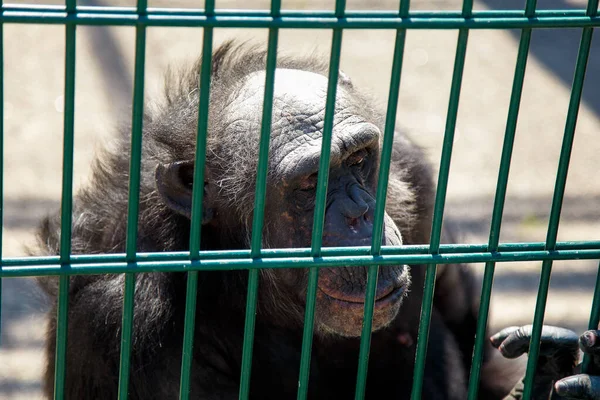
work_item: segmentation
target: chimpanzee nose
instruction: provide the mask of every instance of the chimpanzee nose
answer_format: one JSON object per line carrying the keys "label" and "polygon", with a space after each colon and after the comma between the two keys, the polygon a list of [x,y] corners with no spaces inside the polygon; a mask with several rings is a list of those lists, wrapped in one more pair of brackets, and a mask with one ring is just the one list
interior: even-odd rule
{"label": "chimpanzee nose", "polygon": [[369,207],[367,203],[363,202],[363,204],[348,204],[343,213],[348,221],[349,225],[353,226],[357,225],[361,217],[363,217],[369,211]]}
{"label": "chimpanzee nose", "polygon": [[365,197],[368,194],[358,185],[353,185],[349,191],[350,199],[343,208],[343,213],[347,220],[348,225],[352,227],[357,227],[362,219],[366,221],[370,221],[370,216],[374,210],[370,210],[369,204],[365,201]]}

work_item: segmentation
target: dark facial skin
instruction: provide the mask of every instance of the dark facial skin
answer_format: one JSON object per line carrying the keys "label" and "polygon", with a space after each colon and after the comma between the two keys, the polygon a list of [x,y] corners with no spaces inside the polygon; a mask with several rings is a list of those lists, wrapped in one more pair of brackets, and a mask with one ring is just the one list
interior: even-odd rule
{"label": "dark facial skin", "polygon": [[[270,158],[265,218],[264,247],[276,248],[311,247],[311,241],[327,88],[327,79],[322,75],[305,71],[289,69],[277,69],[273,101],[273,117],[270,147]],[[352,246],[370,246],[372,242],[379,155],[380,130],[360,114],[350,94],[341,85],[338,91],[333,126],[329,177],[323,234],[323,247]],[[330,333],[350,337],[360,336],[361,332],[368,268],[354,267],[321,268],[319,275],[315,320],[317,333]],[[263,70],[249,75],[232,96],[230,103],[222,112],[226,116],[225,135],[243,143],[254,143],[260,131],[265,76]],[[387,326],[396,316],[410,283],[408,266],[397,265],[380,267],[374,307],[373,331]],[[190,179],[194,163],[185,161],[157,168],[157,184],[163,198],[172,209],[188,216],[191,205]],[[297,304],[304,304],[307,285],[307,271],[299,269],[274,270],[278,282],[297,294]],[[402,245],[402,237],[395,223],[386,212],[384,219],[382,245]],[[220,210],[221,201],[215,200],[218,183],[204,187],[208,193],[204,203],[213,204],[222,218],[231,213]]]}
{"label": "dark facial skin", "polygon": [[[270,159],[270,173],[267,207],[265,243],[270,247],[280,248],[293,247],[310,247],[322,137],[327,79],[321,75],[304,71],[280,69],[276,74]],[[378,128],[354,113],[348,93],[341,86],[338,92],[332,138],[331,161],[323,236],[323,247],[350,246],[370,246],[373,234],[373,221],[377,183],[380,132]],[[319,275],[316,318],[318,330],[346,336],[360,336],[368,268],[321,268]],[[374,331],[384,327],[396,316],[402,299],[408,288],[410,275],[406,266],[383,266],[379,272],[373,324]],[[231,128],[260,126],[264,73],[260,72],[249,76],[239,92],[240,96],[231,104]],[[390,217],[385,215],[383,245],[402,245],[402,239],[399,231]],[[305,279],[306,271],[300,270],[279,271],[291,287],[298,287],[296,281]],[[304,302],[305,290],[298,291],[299,301]]]}

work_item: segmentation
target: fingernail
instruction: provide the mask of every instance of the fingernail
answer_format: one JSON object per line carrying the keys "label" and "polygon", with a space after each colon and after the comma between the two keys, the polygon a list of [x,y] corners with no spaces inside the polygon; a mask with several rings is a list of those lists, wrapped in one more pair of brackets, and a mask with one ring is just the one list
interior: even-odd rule
{"label": "fingernail", "polygon": [[586,348],[590,348],[594,346],[596,341],[596,337],[595,333],[591,331],[587,331],[582,335],[580,339],[582,343]]}
{"label": "fingernail", "polygon": [[492,344],[497,347],[499,344],[498,342],[499,338],[498,334],[491,336],[489,339]]}
{"label": "fingernail", "polygon": [[563,382],[561,381],[559,381],[555,383],[555,389],[557,392],[557,393],[561,395],[565,393],[567,389],[567,385]]}
{"label": "fingernail", "polygon": [[507,355],[507,353],[503,342],[502,345],[501,343],[499,347],[498,345],[498,349],[502,355],[506,357]]}

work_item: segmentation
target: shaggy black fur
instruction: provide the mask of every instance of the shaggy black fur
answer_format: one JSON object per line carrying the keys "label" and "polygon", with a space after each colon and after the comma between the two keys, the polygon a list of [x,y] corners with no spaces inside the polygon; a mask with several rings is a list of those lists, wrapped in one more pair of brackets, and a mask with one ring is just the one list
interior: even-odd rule
{"label": "shaggy black fur", "polygon": [[[251,225],[259,134],[242,137],[227,136],[222,112],[239,93],[240,82],[252,72],[265,70],[266,51],[230,42],[218,47],[213,57],[206,178],[218,206],[214,223],[204,225],[201,249],[247,249]],[[167,206],[156,189],[155,175],[156,165],[194,158],[198,102],[198,63],[188,70],[168,75],[164,105],[145,116],[141,175],[138,252],[188,250],[190,220]],[[66,399],[116,399],[118,374],[124,275],[72,276],[70,286],[66,389]],[[173,399],[178,396],[180,371],[186,274],[178,273],[146,273],[137,275],[136,285],[130,393],[130,399]],[[240,368],[247,271],[200,272],[192,380],[193,399],[237,399]],[[277,271],[261,271],[251,390],[252,399],[295,399],[304,312],[305,271],[295,270],[301,275],[295,288],[283,285]],[[478,293],[471,272],[462,266],[440,267],[431,330],[423,399],[464,399],[475,328]],[[127,217],[129,146],[128,133],[123,131],[113,148],[105,150],[95,159],[91,184],[76,195],[73,212],[73,254],[124,252]],[[423,268],[417,265],[411,269],[412,288],[397,317],[387,327],[373,333],[367,392],[367,398],[408,398],[410,392],[423,282]],[[386,211],[399,229],[406,244],[428,243],[434,190],[429,167],[421,151],[402,135],[395,142]],[[316,330],[311,371],[310,398],[352,399],[360,340],[325,334]],[[384,116],[344,78],[340,83],[354,100],[353,111],[383,130]],[[39,232],[40,254],[54,255],[59,253],[60,221],[58,214],[45,220]],[[55,309],[49,314],[49,333],[47,343],[47,370],[44,387],[47,396],[52,398],[56,326]],[[278,68],[306,70],[327,76],[327,65],[317,58],[278,57]],[[487,399],[498,398],[513,385],[493,377],[483,381],[482,396]],[[56,278],[40,278],[40,283],[55,301],[57,295]],[[267,247],[276,233],[270,231],[269,218],[277,218],[267,212],[265,239]],[[491,361],[483,372],[494,368]]]}

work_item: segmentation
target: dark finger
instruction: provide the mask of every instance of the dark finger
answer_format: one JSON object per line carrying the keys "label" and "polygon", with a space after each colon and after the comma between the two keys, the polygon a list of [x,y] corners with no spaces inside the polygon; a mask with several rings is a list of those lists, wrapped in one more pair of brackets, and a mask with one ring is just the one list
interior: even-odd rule
{"label": "dark finger", "polygon": [[600,331],[596,330],[590,330],[583,333],[580,337],[579,342],[579,346],[582,351],[586,354],[588,359],[587,370],[583,371],[592,375],[600,375]]}
{"label": "dark finger", "polygon": [[593,354],[600,354],[600,331],[596,330],[590,330],[585,332],[580,336],[579,341],[579,345],[582,351],[586,353]]}
{"label": "dark finger", "polygon": [[519,327],[517,326],[512,326],[510,327],[504,328],[504,329],[494,335],[490,337],[491,344],[495,347],[498,348],[503,341],[511,334],[519,329]]}
{"label": "dark finger", "polygon": [[554,386],[556,391],[560,396],[581,400],[596,400],[600,399],[600,376],[591,376],[584,374],[579,375],[570,376],[556,382]]}
{"label": "dark finger", "polygon": [[532,327],[531,325],[527,325],[519,328],[513,331],[502,341],[498,347],[503,356],[507,358],[515,358],[520,356],[528,351],[530,341],[531,337]]}
{"label": "dark finger", "polygon": [[[562,328],[550,326],[542,326],[540,355],[556,357],[562,355],[570,358],[574,358],[577,352],[578,348],[579,337],[572,331]],[[516,358],[528,351],[532,332],[532,326],[528,325],[520,328],[512,333],[500,344],[499,349],[504,356],[508,358]],[[568,365],[572,360],[568,359]]]}

